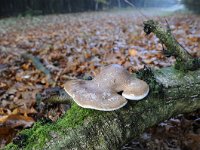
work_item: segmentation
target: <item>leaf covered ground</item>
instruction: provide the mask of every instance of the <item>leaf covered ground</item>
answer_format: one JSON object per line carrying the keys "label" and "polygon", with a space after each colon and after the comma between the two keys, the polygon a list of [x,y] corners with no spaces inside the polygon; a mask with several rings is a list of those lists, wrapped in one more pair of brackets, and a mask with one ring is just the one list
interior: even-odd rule
{"label": "leaf covered ground", "polygon": [[[94,77],[99,71],[102,66],[115,63],[122,65],[132,73],[144,68],[145,65],[149,67],[159,68],[173,65],[175,59],[172,57],[165,57],[163,54],[163,47],[153,33],[147,37],[143,31],[142,21],[149,19],[157,19],[163,26],[167,26],[167,21],[174,35],[180,43],[187,49],[189,53],[195,57],[200,57],[200,16],[189,14],[175,14],[165,17],[157,17],[147,12],[146,18],[137,12],[124,12],[120,13],[108,12],[100,13],[90,13],[62,15],[55,15],[32,17],[9,18],[0,20],[0,143],[2,147],[11,140],[18,130],[29,127],[42,115],[54,121],[63,114],[66,108],[56,108],[44,114],[37,108],[35,94],[51,87],[62,86],[68,79],[79,78],[86,76],[90,76]],[[180,140],[184,140],[188,138],[179,139],[181,137],[187,136],[196,144],[198,149],[200,141],[199,126],[199,117],[200,113],[196,112],[193,119],[189,119],[185,116],[180,116],[147,131],[140,139],[125,145],[124,149],[137,148],[152,148],[151,146],[156,144],[162,146],[166,149],[170,147],[180,149]],[[30,59],[25,59],[22,54],[31,54],[40,60],[46,69],[50,70],[50,75],[45,74],[44,72],[38,69]],[[194,132],[192,126],[195,123],[197,127]],[[158,136],[164,132],[166,136]],[[190,126],[186,128],[188,121]],[[167,140],[169,136],[172,140]],[[183,118],[187,121],[182,122]],[[167,145],[168,142],[173,142]]]}

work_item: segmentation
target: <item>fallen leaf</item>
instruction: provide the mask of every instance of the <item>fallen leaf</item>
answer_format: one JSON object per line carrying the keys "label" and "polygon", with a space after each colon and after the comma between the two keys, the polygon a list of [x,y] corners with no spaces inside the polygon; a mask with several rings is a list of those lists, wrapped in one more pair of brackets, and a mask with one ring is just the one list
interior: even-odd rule
{"label": "fallen leaf", "polygon": [[129,49],[129,55],[132,56],[136,56],[137,54],[137,50],[132,48],[133,49]]}

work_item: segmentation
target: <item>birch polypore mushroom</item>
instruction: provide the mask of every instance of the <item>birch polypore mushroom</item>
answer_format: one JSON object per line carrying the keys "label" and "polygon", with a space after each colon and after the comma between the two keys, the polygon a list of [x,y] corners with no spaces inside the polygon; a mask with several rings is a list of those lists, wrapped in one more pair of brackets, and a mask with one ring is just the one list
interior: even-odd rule
{"label": "birch polypore mushroom", "polygon": [[133,100],[140,100],[147,96],[149,91],[149,87],[146,82],[143,81],[139,79],[135,78],[136,79],[132,79],[129,84],[127,84],[124,88],[124,92],[123,90],[122,97],[123,95],[126,99]]}
{"label": "birch polypore mushroom", "polygon": [[[71,80],[66,82],[64,86],[65,91],[69,94],[78,105],[84,108],[88,108],[93,109],[105,111],[110,111],[118,109],[126,105],[127,101],[125,98],[132,100],[138,100],[142,99],[147,95],[149,91],[149,87],[147,83],[130,75],[128,71],[121,66],[116,64],[115,64],[104,67],[101,71],[100,74],[99,74],[92,80]],[[117,93],[122,92],[122,96]]]}

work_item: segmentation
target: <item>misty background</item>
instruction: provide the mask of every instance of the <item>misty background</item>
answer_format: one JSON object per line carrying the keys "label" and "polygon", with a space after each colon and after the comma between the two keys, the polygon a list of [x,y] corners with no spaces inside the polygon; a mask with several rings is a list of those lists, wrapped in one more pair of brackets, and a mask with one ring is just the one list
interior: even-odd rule
{"label": "misty background", "polygon": [[[78,12],[99,11],[103,11],[113,9],[130,8],[131,6],[124,0],[1,0],[0,3],[0,15],[1,17],[14,16],[23,15],[21,16],[32,15],[37,15],[54,14]],[[197,12],[199,11],[200,1],[200,0],[130,0],[128,1],[136,7],[142,8],[153,7],[162,7],[167,8],[175,6],[179,6],[183,4],[188,8]]]}

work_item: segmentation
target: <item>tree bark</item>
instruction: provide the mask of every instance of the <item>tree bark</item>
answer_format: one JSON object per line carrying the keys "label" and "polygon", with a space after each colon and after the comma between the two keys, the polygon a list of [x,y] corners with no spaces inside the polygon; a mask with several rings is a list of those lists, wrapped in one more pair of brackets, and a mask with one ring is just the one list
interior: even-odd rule
{"label": "tree bark", "polygon": [[81,108],[75,104],[73,104],[71,109],[67,112],[65,116],[55,123],[51,124],[45,124],[45,125],[38,123],[31,129],[22,131],[19,135],[25,138],[21,145],[16,145],[16,142],[11,144],[6,147],[8,149],[76,149],[102,149],[106,150],[113,149],[119,149],[120,147],[131,139],[139,135],[147,128],[178,114],[194,111],[200,107],[200,70],[184,73],[173,68],[164,68],[160,70],[146,71],[142,73],[143,78],[145,76],[148,81],[151,88],[149,96],[145,99],[137,102],[129,101],[128,105],[123,108],[116,111],[108,112],[104,112]]}

